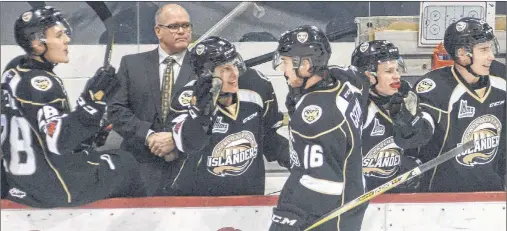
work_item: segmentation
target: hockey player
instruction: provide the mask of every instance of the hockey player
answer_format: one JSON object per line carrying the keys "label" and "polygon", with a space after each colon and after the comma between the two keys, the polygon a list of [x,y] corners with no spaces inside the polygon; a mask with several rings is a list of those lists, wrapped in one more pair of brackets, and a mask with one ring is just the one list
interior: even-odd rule
{"label": "hockey player", "polygon": [[505,92],[506,84],[504,75],[500,77],[491,75],[490,70],[491,63],[495,58],[495,52],[497,44],[492,27],[482,20],[467,17],[449,25],[445,32],[444,43],[445,48],[454,61],[454,65],[434,70],[423,76],[415,85],[415,90],[421,100],[421,105],[432,117],[435,128],[435,133],[431,141],[421,149],[421,160],[427,161],[461,144],[471,140],[476,140],[475,147],[436,167],[430,174],[429,190],[433,192],[463,192],[504,190],[505,160]]}
{"label": "hockey player", "polygon": [[[198,79],[190,82],[175,95],[172,106],[172,110],[183,113],[174,120],[173,135],[177,148],[186,154],[186,158],[180,172],[172,185],[173,189],[179,190],[182,195],[220,196],[231,195],[263,195],[265,187],[265,172],[263,156],[269,161],[277,161],[283,166],[288,167],[289,160],[288,143],[287,139],[277,133],[282,124],[283,116],[279,111],[276,97],[270,81],[259,72],[246,66],[233,45],[223,38],[212,36],[197,44],[191,51],[191,61]],[[221,89],[218,98],[212,96],[209,90],[213,87]],[[222,86],[212,84],[213,77],[221,80]]]}
{"label": "hockey player", "polygon": [[[393,43],[383,40],[376,40],[363,43],[356,47],[352,55],[351,63],[368,76],[371,84],[367,111],[363,128],[362,144],[363,162],[363,172],[368,190],[371,190],[421,164],[421,160],[409,155],[410,152],[417,152],[417,148],[427,143],[433,133],[433,121],[428,113],[421,112],[417,96],[407,81],[401,79],[400,73],[404,72],[404,62],[399,53],[398,49]],[[388,192],[420,192],[420,180],[413,180],[406,184],[402,184]]]}
{"label": "hockey player", "polygon": [[71,113],[68,98],[61,79],[52,71],[56,64],[69,62],[68,51],[71,29],[59,10],[47,6],[32,9],[23,13],[15,22],[15,40],[27,53],[26,58],[21,59],[18,67],[7,70],[2,77],[2,108],[1,112],[2,136],[2,149],[9,189],[7,199],[30,206],[51,208],[56,207],[76,206],[106,198],[125,196],[145,196],[145,188],[142,184],[136,163],[131,154],[120,151],[112,151],[98,152],[92,149],[84,149],[78,152],[74,151],[80,149],[81,143],[94,135],[100,129],[99,124],[105,109],[105,101],[116,90],[118,82],[112,67],[100,68],[88,82],[85,89],[78,99],[76,108]]}
{"label": "hockey player", "polygon": [[[288,106],[291,110],[289,123],[291,144],[291,173],[282,190],[277,206],[273,212],[270,231],[299,231],[309,226],[321,216],[364,193],[364,189],[361,164],[361,129],[363,122],[363,111],[367,100],[369,84],[367,77],[353,68],[327,67],[331,52],[330,43],[322,30],[313,26],[303,26],[284,33],[278,41],[278,45],[273,62],[274,69],[282,71],[288,80],[289,89]],[[360,230],[363,217],[367,205],[363,204],[320,226],[315,230],[339,230],[356,231]]]}

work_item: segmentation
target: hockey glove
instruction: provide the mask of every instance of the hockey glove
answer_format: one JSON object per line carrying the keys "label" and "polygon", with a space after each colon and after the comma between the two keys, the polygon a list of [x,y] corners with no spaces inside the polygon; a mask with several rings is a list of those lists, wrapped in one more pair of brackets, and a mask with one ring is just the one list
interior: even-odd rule
{"label": "hockey glove", "polygon": [[213,77],[210,75],[204,75],[197,78],[197,80],[194,84],[193,89],[193,94],[191,102],[189,108],[189,113],[192,119],[197,119],[201,120],[203,126],[207,126],[211,121],[211,116],[214,111],[216,107],[216,103],[222,86],[222,82],[219,78]]}
{"label": "hockey glove", "polygon": [[92,101],[106,101],[110,99],[115,93],[119,88],[120,84],[118,79],[115,73],[115,68],[111,66],[102,67],[97,70],[96,74],[92,78],[88,80],[84,94],[85,92],[87,97],[88,95]]}
{"label": "hockey glove", "polygon": [[392,119],[395,132],[401,132],[401,136],[404,138],[408,138],[412,136],[416,131],[416,123],[420,121],[421,117],[421,114],[419,106],[419,101],[417,96],[414,92],[410,91],[404,92],[398,92],[393,95],[388,105],[388,109],[390,113]]}
{"label": "hockey glove", "polygon": [[[421,191],[421,187],[422,175],[421,175],[401,184],[397,187],[399,189],[398,192],[409,193],[419,192]],[[422,163],[419,159],[411,156],[406,156],[402,155],[401,158],[400,169],[399,174],[402,174],[411,170],[423,164]]]}
{"label": "hockey glove", "polygon": [[106,100],[111,98],[118,89],[119,87],[119,82],[115,73],[115,68],[109,66],[99,68],[94,76],[88,80],[84,90],[81,94],[77,101],[77,107],[76,111],[81,111],[84,113],[79,113],[81,121],[85,124],[92,126],[97,126],[105,111]]}

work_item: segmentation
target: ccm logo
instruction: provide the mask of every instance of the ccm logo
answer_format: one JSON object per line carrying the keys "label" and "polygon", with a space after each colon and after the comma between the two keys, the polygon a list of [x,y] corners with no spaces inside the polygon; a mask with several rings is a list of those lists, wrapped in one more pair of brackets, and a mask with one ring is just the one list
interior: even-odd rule
{"label": "ccm logo", "polygon": [[501,105],[506,101],[504,100],[496,102],[490,104],[490,107],[493,107]]}
{"label": "ccm logo", "polygon": [[292,226],[298,221],[296,220],[291,220],[287,218],[279,216],[273,214],[272,218],[271,218],[273,222],[279,223],[283,225],[287,224],[291,226]]}

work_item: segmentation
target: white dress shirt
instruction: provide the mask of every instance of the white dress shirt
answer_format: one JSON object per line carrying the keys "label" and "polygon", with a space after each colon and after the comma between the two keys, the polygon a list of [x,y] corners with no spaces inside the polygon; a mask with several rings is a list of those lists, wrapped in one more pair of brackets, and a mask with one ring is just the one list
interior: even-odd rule
{"label": "white dress shirt", "polygon": [[[173,66],[173,84],[175,83],[181,69],[183,59],[187,51],[187,49],[186,49],[182,52],[171,55],[169,55],[159,46],[158,45],[159,61],[159,73],[160,87],[162,91],[163,79],[167,65],[162,62],[169,56],[171,56],[176,62]],[[147,134],[145,144],[147,144],[147,139],[154,131],[150,128]]]}
{"label": "white dress shirt", "polygon": [[171,56],[176,62],[173,66],[173,84],[175,83],[181,69],[183,59],[187,51],[187,49],[186,49],[182,52],[171,55],[168,55],[159,45],[158,49],[159,57],[159,73],[160,87],[162,88],[163,81],[164,75],[167,65],[168,64],[163,64],[163,61],[169,56]]}

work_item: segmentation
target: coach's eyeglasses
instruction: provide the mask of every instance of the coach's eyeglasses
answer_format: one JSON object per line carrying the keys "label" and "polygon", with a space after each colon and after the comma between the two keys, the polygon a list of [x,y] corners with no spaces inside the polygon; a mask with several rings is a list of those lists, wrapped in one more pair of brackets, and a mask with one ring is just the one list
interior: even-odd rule
{"label": "coach's eyeglasses", "polygon": [[193,25],[190,23],[184,23],[180,24],[176,23],[175,24],[163,25],[159,24],[156,26],[167,28],[170,32],[175,33],[179,31],[179,28],[181,28],[184,30],[182,31],[187,31],[191,30]]}

